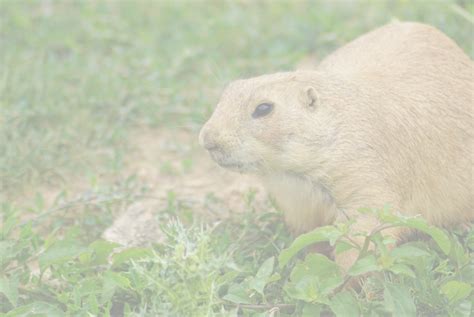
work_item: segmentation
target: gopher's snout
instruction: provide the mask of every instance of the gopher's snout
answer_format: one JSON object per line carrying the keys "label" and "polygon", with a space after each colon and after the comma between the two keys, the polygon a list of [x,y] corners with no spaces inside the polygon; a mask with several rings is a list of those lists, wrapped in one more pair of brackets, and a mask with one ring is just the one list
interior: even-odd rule
{"label": "gopher's snout", "polygon": [[199,142],[202,147],[209,151],[212,151],[219,150],[220,147],[215,136],[213,136],[211,132],[204,126],[201,130],[199,136]]}
{"label": "gopher's snout", "polygon": [[217,140],[217,135],[209,130],[205,125],[201,130],[199,137],[199,142],[202,147],[207,150],[214,161],[220,165],[225,167],[227,160],[228,162],[227,156],[225,152],[222,147]]}

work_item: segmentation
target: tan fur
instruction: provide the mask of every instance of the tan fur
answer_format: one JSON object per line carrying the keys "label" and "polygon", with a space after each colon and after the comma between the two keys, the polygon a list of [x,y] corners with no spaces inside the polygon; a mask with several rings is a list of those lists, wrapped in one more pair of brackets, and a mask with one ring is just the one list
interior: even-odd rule
{"label": "tan fur", "polygon": [[[211,156],[221,165],[242,172],[258,174],[284,213],[288,225],[299,234],[319,226],[351,218],[360,207],[380,208],[387,205],[397,212],[412,215],[420,214],[433,224],[448,226],[473,221],[473,110],[474,100],[473,62],[453,41],[435,28],[417,23],[398,23],[385,26],[360,37],[330,55],[313,71],[300,71],[272,74],[234,82],[225,90],[215,111],[200,133],[201,144],[210,150]],[[257,105],[265,102],[274,104],[274,110],[265,117],[254,119],[251,115]],[[366,218],[356,222],[356,229],[369,230],[377,224],[374,219]],[[354,259],[342,259],[348,266]]]}

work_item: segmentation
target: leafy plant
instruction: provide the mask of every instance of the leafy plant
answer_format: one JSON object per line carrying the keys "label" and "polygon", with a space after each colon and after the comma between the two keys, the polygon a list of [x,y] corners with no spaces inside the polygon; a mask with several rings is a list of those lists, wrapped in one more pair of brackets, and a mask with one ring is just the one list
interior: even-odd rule
{"label": "leafy plant", "polygon": [[[207,316],[232,315],[256,316],[271,314],[309,316],[329,315],[342,316],[378,316],[382,315],[405,316],[470,316],[474,297],[473,287],[474,283],[472,247],[473,229],[466,233],[450,233],[429,225],[422,218],[397,216],[384,210],[370,212],[379,219],[381,225],[365,235],[362,246],[354,242],[351,224],[322,227],[298,237],[284,249],[268,243],[260,234],[276,230],[280,225],[278,215],[263,214],[251,223],[240,223],[240,227],[230,220],[213,227],[195,224],[185,228],[180,221],[171,219],[161,228],[168,239],[163,243],[148,247],[123,248],[116,244],[101,240],[85,243],[78,239],[79,230],[71,230],[61,237],[55,232],[43,239],[31,225],[18,226],[11,214],[3,228],[0,246],[2,275],[0,281],[0,291],[3,301],[2,311],[9,316],[26,315],[33,311],[52,316],[65,314],[120,315],[140,315]],[[357,251],[358,259],[346,273],[331,259],[324,255],[305,251],[306,247],[320,241],[327,241],[341,252]],[[394,226],[422,230],[433,238],[429,241],[412,241],[391,249],[386,247],[393,241],[383,231]],[[274,242],[281,246],[288,243],[287,234],[282,230],[278,230]],[[357,279],[363,280],[361,291],[344,286]],[[251,240],[260,257],[250,260],[255,254],[244,248]],[[225,239],[225,235],[236,233],[241,230],[246,233],[236,240]]]}

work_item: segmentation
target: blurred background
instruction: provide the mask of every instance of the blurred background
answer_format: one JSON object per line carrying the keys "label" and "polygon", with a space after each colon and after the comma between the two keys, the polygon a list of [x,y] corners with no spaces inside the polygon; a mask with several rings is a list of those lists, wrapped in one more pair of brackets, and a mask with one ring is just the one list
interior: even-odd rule
{"label": "blurred background", "polygon": [[[313,64],[338,47],[367,31],[395,20],[424,22],[439,28],[458,43],[472,59],[474,55],[473,38],[474,2],[469,0],[372,0],[256,1],[192,0],[104,1],[0,0],[0,223],[4,240],[0,241],[0,257],[10,260],[3,267],[9,267],[13,277],[9,285],[0,275],[0,290],[10,301],[4,311],[16,306],[18,298],[12,290],[19,288],[26,303],[35,298],[46,299],[57,286],[29,292],[29,282],[38,259],[44,263],[64,263],[64,253],[73,258],[82,252],[77,243],[88,244],[102,236],[125,245],[139,245],[143,242],[159,241],[160,212],[179,218],[185,223],[193,223],[196,215],[220,219],[235,212],[270,211],[274,210],[260,186],[251,179],[224,171],[214,165],[197,143],[198,130],[212,111],[223,88],[232,80],[261,74],[295,69],[299,63]],[[224,229],[219,236],[223,245],[214,250],[218,256],[232,249],[225,242],[239,241],[246,261],[254,259],[252,271],[270,254],[266,251],[259,254],[245,248],[257,248],[257,244],[241,242],[248,227],[236,227],[240,232]],[[255,234],[266,234],[261,250],[283,246],[289,241],[286,232],[277,239],[271,236],[283,231],[281,221],[277,221],[277,229],[256,228]],[[81,278],[65,280],[61,270],[57,276],[72,293]],[[99,311],[93,302],[90,307],[68,306],[69,312]],[[183,292],[173,297],[187,304],[197,297],[182,297],[189,285],[183,284]],[[78,294],[62,295],[59,300],[69,305]],[[247,216],[240,224],[256,220]],[[28,270],[17,263],[31,263]],[[176,237],[185,235],[177,229]],[[176,285],[176,280],[170,279],[170,285]]]}

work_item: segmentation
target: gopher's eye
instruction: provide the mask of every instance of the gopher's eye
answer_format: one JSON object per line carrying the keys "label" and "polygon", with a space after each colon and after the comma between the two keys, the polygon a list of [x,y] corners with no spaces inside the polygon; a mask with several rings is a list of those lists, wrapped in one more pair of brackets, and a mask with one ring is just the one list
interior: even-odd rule
{"label": "gopher's eye", "polygon": [[273,105],[268,103],[263,103],[257,106],[252,114],[252,117],[255,118],[259,118],[267,115],[272,111],[273,107]]}

